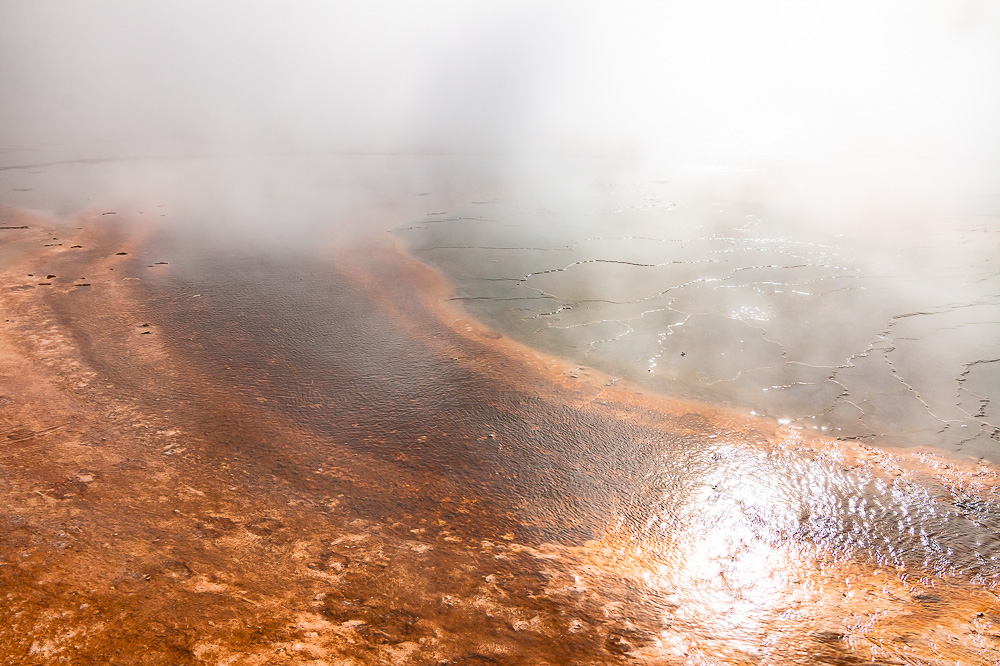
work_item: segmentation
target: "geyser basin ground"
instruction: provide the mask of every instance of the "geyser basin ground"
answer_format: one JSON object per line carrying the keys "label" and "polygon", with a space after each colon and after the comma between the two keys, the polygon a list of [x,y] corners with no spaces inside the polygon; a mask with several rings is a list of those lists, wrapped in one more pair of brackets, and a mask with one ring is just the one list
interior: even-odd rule
{"label": "geyser basin ground", "polygon": [[138,214],[154,204],[61,218],[5,211],[2,232],[2,493],[0,568],[4,592],[0,651],[9,663],[541,663],[991,663],[1000,660],[1000,612],[997,595],[1000,511],[996,465],[838,441],[739,409],[637,393],[611,377],[535,351],[453,309],[447,282],[397,249],[388,234],[356,232],[338,244],[311,230],[313,241],[263,249],[232,236],[219,244],[169,216]]}

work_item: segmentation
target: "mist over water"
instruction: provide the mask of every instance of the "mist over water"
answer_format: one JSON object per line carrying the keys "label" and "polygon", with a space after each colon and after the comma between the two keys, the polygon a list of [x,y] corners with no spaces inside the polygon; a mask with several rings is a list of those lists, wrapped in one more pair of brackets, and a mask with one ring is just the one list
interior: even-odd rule
{"label": "mist over water", "polygon": [[[2,408],[5,505],[0,553],[12,631],[0,634],[0,653],[91,657],[149,650],[160,663],[321,658],[370,663],[617,663],[623,658],[658,663],[967,662],[1000,654],[997,468],[1000,438],[1000,5],[987,0],[621,2],[605,6],[565,2],[168,2],[0,0],[0,217],[0,302],[5,306]],[[445,274],[461,312],[440,306],[437,281],[413,256]],[[984,460],[898,454],[897,446]]]}
{"label": "mist over water", "polygon": [[[921,446],[946,431],[983,423],[995,397],[965,382],[995,366],[997,219],[1000,204],[1000,11],[994,3],[970,0],[860,3],[623,3],[612,10],[565,3],[323,3],[5,3],[2,9],[0,157],[7,205],[73,211],[91,206],[118,207],[195,232],[208,247],[239,242],[274,250],[350,240],[430,215],[436,229],[411,239],[417,248],[464,252],[461,260],[429,257],[454,278],[496,326],[512,320],[497,297],[498,278],[543,299],[559,313],[541,330],[518,323],[520,337],[569,357],[651,383],[659,390],[714,399],[788,418],[872,411],[855,402],[841,380],[883,346],[885,367],[859,380],[877,396],[913,393],[921,409],[892,408],[888,420],[921,433]],[[697,371],[668,370],[663,363],[667,337],[686,348],[724,348],[725,330],[757,340],[716,368],[704,358]],[[921,312],[931,328],[966,331],[908,354],[889,331]],[[573,250],[549,262],[506,251],[492,257],[482,273],[448,269],[479,248]],[[780,388],[783,396],[800,392],[807,409],[757,405],[760,391]],[[886,435],[882,418],[850,431],[850,438]],[[713,334],[681,326],[690,317],[703,317]],[[973,455],[984,455],[995,436],[985,430]],[[807,305],[788,302],[788,293],[813,299]],[[841,427],[841,419],[822,417],[822,427]],[[928,331],[913,330],[903,338],[920,341]],[[916,379],[896,365],[921,367]],[[88,169],[62,163],[88,160]]]}
{"label": "mist over water", "polygon": [[[988,376],[1000,352],[995,347],[997,226],[1000,190],[1000,10],[992,2],[853,3],[625,3],[611,10],[560,3],[300,4],[246,3],[6,3],[2,9],[0,158],[8,205],[73,211],[97,205],[163,219],[200,237],[199,247],[247,244],[272,251],[341,243],[429,216],[436,226],[408,239],[452,278],[479,315],[533,344],[665,391],[723,402],[886,443],[957,448],[976,429],[971,455],[989,455],[996,443]],[[667,358],[704,348],[698,369],[667,367]],[[508,309],[500,299],[527,295],[552,313]],[[490,248],[502,249],[472,271],[460,267]],[[881,367],[861,372],[862,360],[881,349]],[[741,340],[724,361],[714,360],[731,338]],[[906,327],[916,352],[890,334]],[[74,160],[108,160],[74,169]],[[959,327],[962,336],[929,333]],[[871,402],[888,406],[875,418]]]}
{"label": "mist over water", "polygon": [[[656,168],[694,162],[789,166],[800,160],[821,166],[828,173],[861,168],[867,180],[880,164],[912,158],[944,158],[974,166],[996,165],[997,130],[1000,11],[988,1],[852,2],[830,4],[775,2],[761,8],[727,0],[698,3],[623,3],[612,9],[557,2],[466,3],[437,0],[417,7],[401,2],[293,4],[216,2],[132,3],[105,0],[83,4],[8,2],[2,7],[3,146],[25,150],[47,149],[86,158],[169,153],[375,151],[488,153],[516,160],[550,152],[625,154]],[[882,182],[906,181],[901,173]]]}

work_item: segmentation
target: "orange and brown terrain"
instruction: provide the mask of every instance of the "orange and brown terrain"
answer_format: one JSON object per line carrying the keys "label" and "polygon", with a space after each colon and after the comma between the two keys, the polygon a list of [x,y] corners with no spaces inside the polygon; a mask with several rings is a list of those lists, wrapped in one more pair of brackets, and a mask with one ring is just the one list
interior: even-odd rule
{"label": "orange and brown terrain", "polygon": [[997,466],[838,442],[710,406],[652,396],[517,344],[444,304],[448,285],[383,237],[363,238],[339,249],[270,255],[236,248],[203,250],[153,224],[98,212],[67,218],[5,209],[0,222],[0,585],[0,662],[18,664],[1000,664],[1000,486]]}

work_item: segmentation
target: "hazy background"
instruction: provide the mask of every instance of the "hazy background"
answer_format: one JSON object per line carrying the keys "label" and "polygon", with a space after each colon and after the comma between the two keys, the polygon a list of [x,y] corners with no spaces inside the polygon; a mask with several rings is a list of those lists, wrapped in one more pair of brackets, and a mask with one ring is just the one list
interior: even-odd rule
{"label": "hazy background", "polygon": [[545,2],[433,0],[429,2],[108,1],[0,0],[0,147],[46,149],[81,157],[194,153],[352,151],[480,152],[512,156],[551,152],[625,154],[654,165],[687,161],[787,164],[795,160],[945,158],[960,165],[996,169],[1000,139],[1000,4],[991,0],[889,0],[834,2],[708,0],[704,2]]}
{"label": "hazy background", "polygon": [[[1000,208],[1000,5],[992,0],[767,1],[641,2],[400,1],[340,2],[53,0],[0,0],[0,167],[92,158],[317,154],[337,152],[474,156],[475,165],[440,169],[440,177],[399,180],[396,168],[371,168],[352,188],[348,169],[335,185],[381,197],[416,191],[457,192],[477,182],[500,195],[553,197],[551,205],[659,179],[671,181],[675,196],[760,206],[760,213],[826,232],[919,231],[959,216],[995,214]],[[275,187],[268,171],[229,161],[206,181],[236,218],[263,206],[262,194]],[[102,188],[153,197],[164,180],[124,168]],[[287,191],[326,197],[332,183],[310,174],[308,164],[301,175],[286,174]],[[11,192],[36,186],[12,182]],[[169,167],[185,180],[181,162]],[[8,196],[10,205],[35,202]]]}

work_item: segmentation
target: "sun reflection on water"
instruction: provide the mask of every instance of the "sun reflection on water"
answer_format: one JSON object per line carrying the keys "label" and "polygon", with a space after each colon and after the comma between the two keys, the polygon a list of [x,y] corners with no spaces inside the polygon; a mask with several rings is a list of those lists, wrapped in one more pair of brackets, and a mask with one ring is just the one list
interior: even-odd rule
{"label": "sun reflection on water", "polygon": [[674,656],[698,650],[700,638],[725,637],[729,648],[748,655],[758,654],[767,647],[765,637],[777,622],[794,622],[796,607],[808,592],[808,572],[816,569],[820,546],[796,537],[800,522],[798,503],[788,496],[790,488],[773,470],[774,463],[765,452],[722,443],[710,453],[710,465],[679,501],[677,494],[665,494],[660,505],[638,527],[627,519],[618,528],[627,531],[616,538],[622,569],[637,578],[662,608],[662,647]]}
{"label": "sun reflection on water", "polygon": [[[865,659],[935,657],[950,653],[964,657],[996,652],[977,643],[969,622],[996,611],[996,595],[953,574],[959,569],[938,570],[930,564],[926,539],[901,537],[910,517],[948,546],[958,525],[930,493],[906,497],[887,491],[905,481],[883,479],[877,468],[850,457],[839,448],[813,453],[793,428],[768,446],[749,445],[740,439],[716,440],[686,458],[663,457],[647,473],[648,492],[627,507],[617,525],[602,540],[602,557],[610,574],[632,581],[659,620],[657,641],[643,652],[656,663],[680,659],[684,663],[752,663],[773,658],[776,663],[798,663],[821,653],[835,660],[860,655]],[[937,635],[914,642],[908,635],[933,621]],[[895,533],[898,547],[882,554],[879,544]]]}
{"label": "sun reflection on water", "polygon": [[801,572],[814,558],[814,548],[792,539],[799,518],[780,497],[781,489],[757,455],[727,450],[714,454],[727,462],[705,476],[703,482],[680,509],[677,518],[678,530],[671,535],[662,523],[662,543],[655,575],[648,578],[651,585],[672,589],[677,606],[668,621],[696,627],[709,635],[724,633],[743,644],[744,649],[753,649],[761,631],[771,617],[787,607],[790,594],[797,583],[801,583]]}

